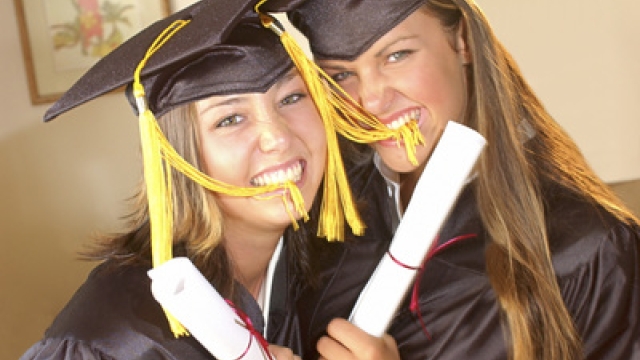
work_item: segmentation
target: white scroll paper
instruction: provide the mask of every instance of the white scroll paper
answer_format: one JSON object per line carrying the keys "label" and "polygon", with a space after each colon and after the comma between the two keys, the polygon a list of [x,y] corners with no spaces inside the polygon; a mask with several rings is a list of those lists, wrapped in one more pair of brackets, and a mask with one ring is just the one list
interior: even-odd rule
{"label": "white scroll paper", "polygon": [[469,176],[486,142],[482,136],[473,130],[451,120],[447,125],[420,178],[390,246],[389,251],[382,259],[358,298],[350,317],[351,322],[369,334],[381,337],[386,331],[398,307],[408,292],[417,272],[439,232]]}
{"label": "white scroll paper", "polygon": [[189,259],[179,257],[170,260],[163,264],[149,271],[149,275],[152,280],[151,291],[156,300],[167,310],[213,355],[218,359],[223,360],[241,359],[246,360],[262,360],[266,358],[259,343],[247,329],[244,322],[226,301],[219,294],[197,269]]}

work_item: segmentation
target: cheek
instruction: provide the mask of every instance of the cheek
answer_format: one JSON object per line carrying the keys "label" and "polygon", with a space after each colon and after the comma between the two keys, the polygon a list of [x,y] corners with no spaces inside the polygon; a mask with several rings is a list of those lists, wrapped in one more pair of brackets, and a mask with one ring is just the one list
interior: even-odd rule
{"label": "cheek", "polygon": [[223,141],[202,142],[202,151],[201,155],[204,163],[204,169],[207,175],[214,179],[234,185],[240,185],[237,180],[239,176],[241,165],[246,157],[238,147],[231,144],[227,144]]}
{"label": "cheek", "polygon": [[307,127],[305,133],[309,135],[307,135],[310,146],[315,151],[322,153],[326,152],[327,148],[327,143],[326,130],[322,122],[318,121],[313,123],[310,127]]}
{"label": "cheek", "polygon": [[464,109],[466,98],[462,68],[457,71],[452,71],[455,69],[441,69],[437,71],[424,70],[416,73],[414,77],[408,78],[404,86],[409,97],[426,107],[434,121],[440,124],[443,124],[450,120],[461,121],[460,117]]}
{"label": "cheek", "polygon": [[343,84],[340,85],[342,90],[354,101],[357,102],[359,99],[358,89],[358,85],[356,81],[350,81],[350,82]]}
{"label": "cheek", "polygon": [[326,133],[324,125],[314,106],[313,105],[305,109],[297,111],[294,115],[296,116],[297,120],[292,120],[291,124],[291,128],[306,145],[315,155],[318,152],[325,152],[327,147]]}

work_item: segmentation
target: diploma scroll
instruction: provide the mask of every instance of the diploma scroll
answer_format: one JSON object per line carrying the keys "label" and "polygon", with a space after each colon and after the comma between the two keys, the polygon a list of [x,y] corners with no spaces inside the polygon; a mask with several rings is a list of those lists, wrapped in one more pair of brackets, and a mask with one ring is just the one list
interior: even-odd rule
{"label": "diploma scroll", "polygon": [[177,319],[212,355],[221,360],[263,360],[268,357],[263,351],[259,342],[247,328],[244,322],[233,308],[226,302],[197,269],[189,259],[177,257],[149,271],[149,275],[152,280],[151,290],[155,299]]}
{"label": "diploma scroll", "polygon": [[349,320],[364,331],[375,336],[382,336],[386,331],[399,305],[406,295],[424,259],[432,245],[468,178],[486,142],[482,136],[473,130],[451,120],[447,125],[429,160],[424,169],[401,221],[396,231],[388,252],[381,260],[359,297],[353,309]]}

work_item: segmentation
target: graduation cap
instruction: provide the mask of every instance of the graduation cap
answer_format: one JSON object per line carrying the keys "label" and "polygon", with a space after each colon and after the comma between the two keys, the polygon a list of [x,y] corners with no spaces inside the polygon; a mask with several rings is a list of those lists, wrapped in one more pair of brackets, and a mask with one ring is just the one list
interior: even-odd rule
{"label": "graduation cap", "polygon": [[369,48],[372,44],[416,10],[420,6],[427,0],[352,0],[330,1],[316,1],[310,0],[288,12],[287,15],[293,25],[297,28],[309,39],[311,51],[317,59],[334,59],[352,61]]}
{"label": "graduation cap", "polygon": [[[280,12],[298,4],[299,0],[202,0],[145,28],[103,58],[90,69],[45,113],[44,120],[49,121],[63,113],[115,89],[126,86],[125,94],[139,118],[141,145],[151,233],[152,260],[154,268],[172,258],[173,220],[171,185],[171,172],[177,170],[207,189],[233,196],[253,197],[282,189],[284,205],[292,219],[293,226],[297,228],[296,216],[291,212],[290,207],[306,220],[308,217],[300,191],[293,182],[255,187],[236,187],[211,178],[197,169],[178,154],[160,130],[156,118],[178,106],[211,96],[240,93],[264,92],[294,65],[289,54],[299,55],[295,43],[268,12]],[[326,115],[326,111],[320,111],[325,127],[329,151],[324,181],[324,193],[319,222],[319,235],[331,240],[341,240],[344,234],[343,225],[345,215],[354,234],[362,234],[364,227],[355,208],[342,163],[332,122]],[[171,315],[167,314],[172,331],[176,336],[185,335],[186,331]]]}
{"label": "graduation cap", "polygon": [[[210,96],[244,92],[263,92],[293,66],[277,37],[263,29],[253,8],[257,0],[202,0],[145,28],[99,61],[78,80],[44,115],[44,120],[48,121],[71,109],[117,88],[128,86],[127,96],[135,111],[137,111],[131,87],[135,70],[159,35],[178,21],[189,22],[188,26],[177,32],[147,60],[140,74],[141,82],[145,89],[149,108],[156,116],[160,116],[175,106]],[[265,11],[286,10],[285,5],[268,2],[265,6]]]}

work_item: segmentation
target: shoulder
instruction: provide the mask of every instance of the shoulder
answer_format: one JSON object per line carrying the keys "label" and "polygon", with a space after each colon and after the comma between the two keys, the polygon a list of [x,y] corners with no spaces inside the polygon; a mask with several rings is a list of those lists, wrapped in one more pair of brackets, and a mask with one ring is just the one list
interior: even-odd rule
{"label": "shoulder", "polygon": [[148,267],[131,265],[115,266],[108,262],[95,268],[55,319],[42,340],[25,353],[22,359],[64,359],[68,358],[81,359],[139,359],[154,354],[149,358],[164,359],[174,359],[173,355],[182,352],[193,355],[189,359],[204,359],[209,357],[204,349],[192,338],[175,339],[170,330],[161,306],[154,299],[150,290],[150,281],[147,275]]}
{"label": "shoulder", "polygon": [[[614,265],[619,266],[630,266],[637,260],[640,241],[640,228],[636,225],[628,225],[613,216],[598,205],[590,202],[561,188],[554,188],[547,192],[546,201],[546,213],[549,243],[555,270],[559,277],[571,276],[585,267]],[[610,260],[603,262],[604,258]]]}
{"label": "shoulder", "polygon": [[91,344],[80,341],[69,339],[45,338],[31,347],[21,356],[19,360],[60,360],[71,359],[112,360],[114,358],[107,354],[103,353],[100,349],[92,347]]}
{"label": "shoulder", "polygon": [[592,293],[595,289],[584,288],[598,285],[598,289],[602,290],[607,287],[624,287],[638,285],[638,268],[640,260],[640,227],[635,224],[627,224],[619,220],[599,206],[561,189],[555,189],[547,198],[547,213],[549,245],[555,271],[563,291],[567,291],[567,288],[580,289],[579,294],[583,294],[587,291]]}
{"label": "shoulder", "polygon": [[107,332],[126,324],[126,320],[132,316],[138,316],[138,308],[144,308],[158,306],[153,303],[149,288],[151,283],[146,274],[147,268],[136,266],[114,266],[108,262],[100,265],[94,269],[56,318],[46,334],[48,336],[63,336],[68,333],[81,340],[91,340],[95,338],[104,338]]}
{"label": "shoulder", "polygon": [[580,334],[583,338],[587,358],[633,358],[640,355],[640,228],[636,225],[629,225],[620,221],[598,206],[583,200],[567,192],[557,191],[548,203],[549,240],[553,263],[562,295]]}

